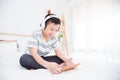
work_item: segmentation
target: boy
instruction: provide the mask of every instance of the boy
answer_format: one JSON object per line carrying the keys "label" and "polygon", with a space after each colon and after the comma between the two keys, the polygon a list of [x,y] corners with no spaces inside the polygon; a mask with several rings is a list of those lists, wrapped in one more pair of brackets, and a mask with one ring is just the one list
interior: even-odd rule
{"label": "boy", "polygon": [[[56,74],[61,72],[60,67],[62,66],[69,65],[73,64],[72,59],[67,57],[60,51],[59,46],[59,42],[58,42],[56,37],[55,36],[56,32],[59,30],[61,22],[59,18],[54,14],[47,14],[42,24],[41,25],[42,28],[40,30],[36,31],[32,34],[32,39],[28,42],[28,46],[26,51],[25,54],[21,56],[20,60],[20,64],[24,67],[28,69],[41,69],[39,68],[49,69],[51,73]],[[54,50],[56,55],[50,56],[46,56],[53,48]]]}

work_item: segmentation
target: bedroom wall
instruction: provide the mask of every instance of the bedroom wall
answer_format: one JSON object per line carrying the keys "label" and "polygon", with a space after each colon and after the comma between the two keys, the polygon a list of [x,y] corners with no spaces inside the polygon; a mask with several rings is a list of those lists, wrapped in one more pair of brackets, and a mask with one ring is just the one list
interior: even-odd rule
{"label": "bedroom wall", "polygon": [[0,0],[0,32],[7,33],[13,33],[28,34],[30,33],[34,30],[38,29],[41,21],[42,21],[43,18],[46,14],[48,9],[51,9],[51,11],[61,17],[64,12],[65,6],[67,0],[56,0],[58,1],[54,0],[50,1],[51,0]]}
{"label": "bedroom wall", "polygon": [[19,49],[20,52],[24,52],[25,47],[27,42],[29,38],[30,37],[21,36],[9,35],[9,33],[12,34],[26,35],[30,35],[33,31],[40,28],[40,23],[43,19],[43,18],[46,14],[48,9],[52,10],[50,11],[56,14],[61,18],[62,16],[65,12],[67,1],[68,0],[56,0],[58,1],[54,0],[50,1],[51,0],[0,0],[0,34],[3,33],[8,33],[8,35],[0,35],[0,40],[17,40],[19,44],[20,48]]}

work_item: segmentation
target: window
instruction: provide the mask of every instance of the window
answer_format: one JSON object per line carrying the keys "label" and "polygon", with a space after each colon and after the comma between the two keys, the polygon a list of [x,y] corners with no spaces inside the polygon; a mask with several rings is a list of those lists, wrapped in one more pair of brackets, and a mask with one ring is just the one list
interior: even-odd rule
{"label": "window", "polygon": [[[105,61],[106,59],[111,60],[118,61],[120,54],[120,20],[120,10],[119,8],[120,2],[116,2],[101,0],[98,1],[100,2],[96,1],[91,1],[82,3],[80,6],[74,6],[73,11],[73,24],[72,31],[73,37],[72,35],[73,47],[73,51],[79,51],[79,53],[77,52],[79,54],[83,52],[84,53],[88,53],[85,55],[91,55],[91,53],[95,53],[96,56],[95,57],[102,55],[104,55]],[[75,55],[77,55],[76,53]],[[102,56],[101,58],[103,58]]]}

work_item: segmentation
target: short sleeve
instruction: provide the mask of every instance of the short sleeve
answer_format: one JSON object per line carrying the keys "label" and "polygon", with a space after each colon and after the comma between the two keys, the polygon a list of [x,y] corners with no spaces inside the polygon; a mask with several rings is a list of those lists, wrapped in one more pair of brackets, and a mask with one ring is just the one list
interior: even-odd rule
{"label": "short sleeve", "polygon": [[38,39],[37,41],[37,35],[36,34],[32,34],[30,40],[29,39],[27,47],[32,47],[37,48],[38,44],[37,46]]}

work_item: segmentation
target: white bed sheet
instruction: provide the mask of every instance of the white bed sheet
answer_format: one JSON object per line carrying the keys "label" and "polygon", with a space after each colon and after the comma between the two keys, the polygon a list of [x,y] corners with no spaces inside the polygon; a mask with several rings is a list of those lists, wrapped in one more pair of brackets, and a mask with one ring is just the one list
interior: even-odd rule
{"label": "white bed sheet", "polygon": [[0,55],[0,80],[120,80],[120,64],[114,63],[102,62],[98,61],[82,60],[78,58],[73,58],[73,60],[75,63],[79,63],[80,61],[80,65],[74,70],[70,70],[70,71],[63,72],[60,74],[52,74],[46,69],[31,70],[27,70],[20,66],[19,61],[20,56],[24,53],[18,53],[16,49],[16,43],[8,43],[6,44],[1,44],[0,47],[0,52],[1,50]]}
{"label": "white bed sheet", "polygon": [[[46,69],[31,70],[27,70],[23,68],[18,64],[0,64],[0,80],[120,80],[120,65],[116,64],[104,63],[99,63],[91,61],[79,61],[81,62],[80,66],[78,66],[75,70],[71,70],[69,71],[63,72],[60,74],[52,74]],[[18,59],[15,60],[18,62]]]}

